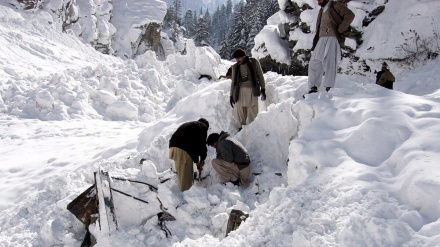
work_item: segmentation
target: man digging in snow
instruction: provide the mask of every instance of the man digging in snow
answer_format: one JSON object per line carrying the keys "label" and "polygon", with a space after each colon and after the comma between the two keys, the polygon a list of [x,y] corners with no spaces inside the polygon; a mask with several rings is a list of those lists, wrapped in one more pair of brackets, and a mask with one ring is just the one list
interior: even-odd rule
{"label": "man digging in snow", "polygon": [[246,149],[240,142],[233,138],[226,132],[222,131],[220,134],[214,133],[209,135],[207,141],[208,146],[216,148],[216,159],[212,159],[212,166],[216,172],[220,175],[221,181],[223,183],[231,182],[235,185],[245,185],[249,183],[248,178],[250,174],[250,161],[249,156]]}
{"label": "man digging in snow", "polygon": [[206,119],[202,118],[197,121],[187,122],[181,125],[172,136],[169,142],[169,158],[174,160],[176,169],[178,176],[178,186],[182,192],[191,188],[194,178],[193,162],[197,163],[197,167],[200,169],[204,166],[204,161],[207,155],[206,139],[209,123]]}

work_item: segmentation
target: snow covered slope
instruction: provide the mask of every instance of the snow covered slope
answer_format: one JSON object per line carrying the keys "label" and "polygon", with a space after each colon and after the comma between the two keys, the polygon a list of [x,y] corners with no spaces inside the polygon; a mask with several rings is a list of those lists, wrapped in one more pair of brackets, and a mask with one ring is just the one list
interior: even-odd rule
{"label": "snow covered slope", "polygon": [[[44,16],[31,18],[19,11],[0,5],[0,152],[1,156],[0,167],[0,246],[79,246],[85,234],[84,226],[66,208],[67,204],[94,183],[93,173],[100,167],[109,172],[111,176],[147,182],[157,187],[157,191],[146,186],[116,179],[111,182],[115,188],[148,202],[144,203],[119,193],[114,193],[115,209],[120,230],[106,235],[97,234],[99,247],[109,242],[113,246],[437,246],[440,240],[440,172],[438,168],[440,145],[435,138],[440,134],[440,80],[437,75],[440,59],[434,60],[413,70],[400,71],[394,92],[375,85],[374,78],[356,75],[338,75],[336,88],[327,93],[318,93],[302,98],[307,89],[307,77],[280,76],[274,73],[267,73],[267,100],[260,103],[261,110],[255,121],[238,132],[235,118],[228,101],[230,80],[198,80],[200,74],[211,73],[214,77],[226,72],[230,62],[220,60],[210,48],[196,48],[190,42],[188,55],[169,55],[166,61],[158,61],[150,51],[133,62],[102,55],[70,35],[58,33],[44,22]],[[175,175],[169,170],[173,164],[168,158],[168,140],[179,124],[205,117],[210,121],[209,133],[227,131],[240,140],[249,151],[252,163],[251,183],[247,188],[220,183],[210,164],[216,153],[210,147],[203,175],[211,175],[182,194],[177,188]],[[226,223],[232,208],[250,212],[250,217],[235,231],[225,237]],[[168,238],[158,224],[157,213],[162,212],[161,203],[176,220],[165,223],[171,234]],[[93,224],[89,229],[96,234],[99,226]]]}

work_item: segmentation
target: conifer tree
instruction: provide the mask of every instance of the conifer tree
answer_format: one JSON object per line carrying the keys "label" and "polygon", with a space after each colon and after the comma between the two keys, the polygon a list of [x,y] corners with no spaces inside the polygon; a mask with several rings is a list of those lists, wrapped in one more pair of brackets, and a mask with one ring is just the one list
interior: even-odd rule
{"label": "conifer tree", "polygon": [[207,8],[204,14],[204,18],[207,24],[209,25],[212,20],[211,21],[211,16],[208,10]]}
{"label": "conifer tree", "polygon": [[230,28],[231,24],[231,19],[230,14],[228,17],[227,10],[227,9],[225,5],[222,5],[220,9],[219,18],[219,25],[218,30],[220,33],[220,37],[223,38],[228,32]]}
{"label": "conifer tree", "polygon": [[219,29],[221,24],[219,17],[220,15],[220,8],[218,5],[217,8],[213,15],[210,24],[209,22],[208,30],[210,34],[211,39],[211,43],[210,41],[212,47],[217,50],[217,49],[219,46],[220,39],[219,38],[219,34],[221,33]]}
{"label": "conifer tree", "polygon": [[194,24],[196,28],[198,25],[198,16],[200,15],[198,15],[196,10],[193,11],[194,15],[193,14],[194,18]]}
{"label": "conifer tree", "polygon": [[228,19],[232,14],[232,10],[233,6],[232,0],[228,0],[226,6],[226,15]]}
{"label": "conifer tree", "polygon": [[217,35],[217,43],[219,44],[218,51],[220,56],[226,58],[228,58],[230,54],[229,53],[229,45],[227,41],[227,39],[231,25],[230,23],[231,23],[230,19],[227,14],[227,9],[225,5],[224,4],[220,7],[219,16],[219,21],[218,25],[216,29]]}
{"label": "conifer tree", "polygon": [[200,8],[200,10],[187,10],[184,17],[181,16],[182,6],[182,0],[172,0],[173,3],[168,10],[164,22],[164,31],[167,27],[171,39],[174,40],[175,33],[181,32],[180,23],[185,27],[186,31],[184,35],[187,38],[193,38],[197,45],[211,45],[224,58],[229,59],[232,51],[238,48],[244,48],[249,54],[253,48],[255,36],[261,31],[267,19],[279,10],[278,0],[246,0],[246,3],[242,0],[237,4],[233,4],[232,0],[228,0],[223,4],[217,8],[213,14],[206,9]]}
{"label": "conifer tree", "polygon": [[193,17],[192,10],[187,10],[184,20],[183,25],[186,29],[186,33],[185,37],[189,38],[193,38],[195,35],[196,31],[196,27],[194,23],[194,19]]}
{"label": "conifer tree", "polygon": [[247,31],[247,27],[245,21],[245,16],[244,3],[245,2],[241,1],[234,7],[233,20],[233,24],[228,36],[228,42],[230,46],[229,49],[229,54],[233,50],[237,48],[239,48],[246,49],[247,39],[248,34]]}
{"label": "conifer tree", "polygon": [[261,31],[264,25],[263,25],[261,17],[262,15],[262,5],[256,0],[248,0],[247,5],[247,9],[246,13],[250,14],[247,17],[247,21],[246,21],[250,26],[247,42],[246,46],[246,50],[250,53],[253,48],[255,43],[254,39],[257,34]]}
{"label": "conifer tree", "polygon": [[167,10],[166,14],[164,18],[164,29],[168,29],[172,26],[172,22],[174,22],[175,10],[173,6],[171,6],[167,8]]}
{"label": "conifer tree", "polygon": [[177,24],[180,25],[181,25],[182,9],[182,7],[181,0],[173,0],[174,15],[174,19]]}
{"label": "conifer tree", "polygon": [[231,47],[226,36],[223,36],[221,42],[219,49],[219,52],[218,52],[221,57],[226,59],[230,59],[231,53]]}
{"label": "conifer tree", "polygon": [[208,31],[208,27],[205,19],[204,16],[200,16],[198,24],[198,26],[195,38],[195,42],[197,46],[205,46],[210,45],[209,38],[210,40],[210,36]]}
{"label": "conifer tree", "polygon": [[273,15],[279,11],[279,5],[277,0],[265,0],[262,2],[264,11],[262,12],[262,16],[263,20],[266,20]]}

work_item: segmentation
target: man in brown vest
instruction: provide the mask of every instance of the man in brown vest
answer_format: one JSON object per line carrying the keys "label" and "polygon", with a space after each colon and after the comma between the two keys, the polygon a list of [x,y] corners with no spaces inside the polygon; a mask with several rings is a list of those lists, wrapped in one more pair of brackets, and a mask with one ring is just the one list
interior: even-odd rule
{"label": "man in brown vest", "polygon": [[262,69],[258,60],[254,58],[247,56],[244,50],[237,48],[232,55],[237,61],[232,67],[231,87],[230,96],[230,103],[233,108],[235,103],[235,105],[240,126],[239,130],[245,125],[250,123],[254,120],[258,113],[258,98],[261,94],[261,99],[263,102],[266,98],[265,89],[265,82]]}
{"label": "man in brown vest", "polygon": [[[353,12],[344,5],[338,2],[334,2],[330,0],[316,0],[321,7],[316,24],[316,33],[313,42],[311,59],[309,63],[308,74],[308,82],[310,89],[309,93],[313,93],[317,92],[322,80],[327,92],[333,87],[334,87],[337,70],[337,66],[341,59],[341,47],[344,47],[345,37],[344,32],[348,29],[355,16]],[[324,79],[322,78],[324,74]]]}
{"label": "man in brown vest", "polygon": [[387,63],[385,61],[382,65],[381,71],[377,73],[377,77],[376,84],[377,84],[383,87],[393,90],[393,83],[395,82],[395,78],[394,76],[389,69],[389,67]]}

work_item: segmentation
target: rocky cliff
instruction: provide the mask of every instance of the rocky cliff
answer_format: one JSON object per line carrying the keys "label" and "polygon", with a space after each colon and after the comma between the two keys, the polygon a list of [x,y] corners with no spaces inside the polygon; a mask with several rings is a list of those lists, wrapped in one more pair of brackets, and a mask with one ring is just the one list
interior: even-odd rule
{"label": "rocky cliff", "polygon": [[[166,35],[161,34],[162,26],[162,22],[166,12],[166,3],[162,1],[147,0],[143,1],[107,0],[99,0],[95,1],[83,0],[60,0],[56,1],[46,0],[8,0],[10,5],[18,9],[40,15],[49,14],[48,20],[48,24],[61,31],[74,34],[84,42],[90,44],[97,50],[103,53],[117,56],[123,58],[132,58],[138,54],[142,54],[148,50],[155,51],[158,56],[163,58],[164,54],[169,53],[169,43]],[[167,48],[162,47],[163,42]]]}
{"label": "rocky cliff", "polygon": [[[263,68],[267,71],[274,71],[282,74],[297,75],[307,75],[308,63],[310,59],[312,42],[315,31],[315,21],[320,8],[315,1],[280,1],[280,11],[269,19],[268,23],[256,38],[256,45],[252,51],[253,55],[259,58]],[[356,53],[357,49],[363,44],[363,32],[366,27],[375,20],[376,17],[382,13],[386,6],[387,1],[345,1],[349,8],[355,13],[356,17],[346,35],[345,47],[342,48],[342,55],[345,63],[352,63],[351,67],[343,67],[341,72],[353,69],[353,66],[357,66],[356,70],[363,71],[368,71],[370,68],[365,60],[361,59]],[[268,47],[268,43],[274,43],[272,39],[278,39],[279,41],[276,47]],[[272,29],[276,29],[270,33],[277,34],[267,39],[267,32]],[[312,2],[312,6],[308,4]]]}

